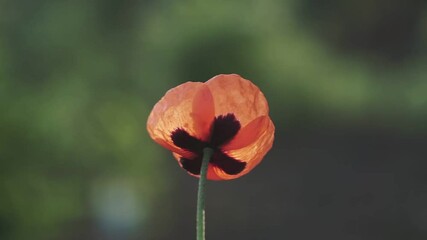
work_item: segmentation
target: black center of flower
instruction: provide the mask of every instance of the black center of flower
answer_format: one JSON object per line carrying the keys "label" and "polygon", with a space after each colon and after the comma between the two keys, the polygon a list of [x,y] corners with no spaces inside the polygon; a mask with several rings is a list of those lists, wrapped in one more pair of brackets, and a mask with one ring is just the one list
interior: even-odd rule
{"label": "black center of flower", "polygon": [[246,163],[231,157],[221,151],[220,147],[232,140],[241,128],[240,122],[235,118],[234,114],[230,113],[226,115],[221,115],[215,118],[211,126],[211,133],[209,142],[202,141],[195,137],[190,135],[188,132],[181,128],[179,128],[172,132],[171,137],[172,140],[176,146],[194,153],[198,156],[192,159],[182,158],[180,161],[184,169],[193,174],[199,175],[201,166],[203,149],[206,147],[210,147],[215,151],[211,159],[210,163],[218,167],[228,174],[233,175],[240,173],[245,168]]}

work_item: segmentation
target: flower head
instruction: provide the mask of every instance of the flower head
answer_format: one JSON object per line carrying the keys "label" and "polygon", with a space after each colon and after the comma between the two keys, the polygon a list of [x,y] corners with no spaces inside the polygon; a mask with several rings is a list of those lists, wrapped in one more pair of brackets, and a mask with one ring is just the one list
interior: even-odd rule
{"label": "flower head", "polygon": [[178,160],[179,165],[192,175],[198,177],[200,173],[203,149],[209,147],[213,149],[214,153],[209,163],[208,168],[207,178],[211,180],[225,180],[234,179],[246,174],[258,165],[272,146],[274,138],[274,125],[269,116],[269,109],[268,104],[262,92],[252,83],[236,74],[222,75],[213,77],[205,83],[197,82],[187,82],[168,91],[165,95],[154,107],[149,116],[147,123],[147,130],[154,141],[173,152],[174,157]]}

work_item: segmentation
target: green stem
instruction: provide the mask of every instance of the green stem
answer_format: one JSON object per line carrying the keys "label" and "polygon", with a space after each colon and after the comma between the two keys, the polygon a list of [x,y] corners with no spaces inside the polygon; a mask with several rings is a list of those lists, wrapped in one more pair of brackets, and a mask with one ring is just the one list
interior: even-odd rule
{"label": "green stem", "polygon": [[203,151],[203,156],[201,168],[198,188],[197,203],[197,240],[205,240],[205,209],[204,211],[205,205],[205,193],[204,189],[205,185],[208,166],[208,164],[214,152],[213,149],[209,148],[205,148]]}

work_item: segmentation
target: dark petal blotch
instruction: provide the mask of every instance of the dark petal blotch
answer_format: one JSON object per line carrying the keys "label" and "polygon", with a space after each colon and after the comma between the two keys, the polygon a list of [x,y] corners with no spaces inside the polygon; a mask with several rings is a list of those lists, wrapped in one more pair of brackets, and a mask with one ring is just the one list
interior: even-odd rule
{"label": "dark petal blotch", "polygon": [[189,172],[195,175],[200,175],[201,166],[202,160],[199,156],[198,158],[192,159],[181,158],[180,161],[182,165],[183,168]]}
{"label": "dark petal blotch", "polygon": [[181,128],[179,128],[172,132],[171,137],[171,138],[173,142],[176,146],[190,151],[196,153],[201,153],[203,149],[203,148],[207,146],[207,144],[200,140],[190,135],[188,132]]}
{"label": "dark petal blotch", "polygon": [[213,156],[211,163],[216,166],[223,170],[226,173],[230,175],[234,175],[238,174],[242,171],[243,171],[246,166],[246,163],[244,162],[239,161],[231,157],[220,151],[216,151]]}
{"label": "dark petal blotch", "polygon": [[234,114],[230,113],[226,115],[221,115],[215,118],[215,119],[212,126],[212,133],[210,142],[212,146],[214,146],[218,147],[227,143],[235,136],[240,129],[241,126],[239,121],[236,118]]}

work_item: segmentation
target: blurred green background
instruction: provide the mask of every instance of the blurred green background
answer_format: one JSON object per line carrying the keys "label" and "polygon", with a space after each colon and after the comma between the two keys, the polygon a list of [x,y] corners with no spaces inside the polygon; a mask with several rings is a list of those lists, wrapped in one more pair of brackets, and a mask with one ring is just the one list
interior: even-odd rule
{"label": "blurred green background", "polygon": [[271,115],[276,126],[276,144],[259,167],[246,176],[233,181],[208,183],[207,203],[207,239],[375,239],[427,239],[427,126],[427,4],[424,0],[394,1],[321,0],[207,1],[145,1],[123,0],[66,1],[0,0],[0,239],[195,239],[196,180],[180,169],[169,152],[152,142],[145,129],[146,120],[152,107],[168,89],[187,81],[205,81],[218,73],[237,73],[257,84],[269,99]]}

